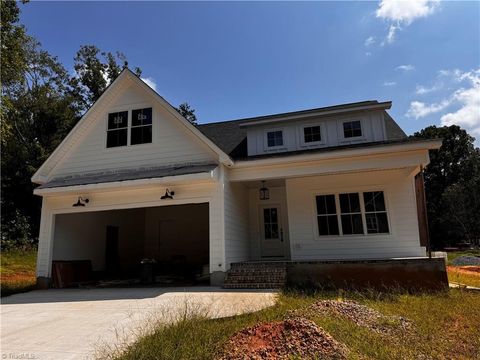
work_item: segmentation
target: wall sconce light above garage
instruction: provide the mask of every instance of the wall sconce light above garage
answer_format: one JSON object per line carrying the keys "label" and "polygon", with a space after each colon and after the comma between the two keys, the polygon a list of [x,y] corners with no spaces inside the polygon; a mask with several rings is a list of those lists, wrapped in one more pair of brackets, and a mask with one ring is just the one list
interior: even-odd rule
{"label": "wall sconce light above garage", "polygon": [[162,196],[161,197],[162,200],[169,199],[173,199],[173,198],[175,194],[175,192],[173,191],[171,191],[167,188],[164,195]]}
{"label": "wall sconce light above garage", "polygon": [[84,207],[89,203],[89,199],[88,198],[84,198],[80,196],[79,195],[77,202],[72,205],[74,207]]}

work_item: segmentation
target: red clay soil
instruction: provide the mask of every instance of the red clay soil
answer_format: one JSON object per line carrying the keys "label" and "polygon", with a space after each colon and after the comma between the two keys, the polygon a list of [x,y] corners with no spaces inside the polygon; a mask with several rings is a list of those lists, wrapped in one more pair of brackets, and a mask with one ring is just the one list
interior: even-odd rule
{"label": "red clay soil", "polygon": [[448,266],[447,269],[451,272],[464,273],[462,274],[470,275],[478,277],[480,277],[480,266]]}
{"label": "red clay soil", "polygon": [[227,342],[222,352],[217,358],[218,360],[275,359],[291,359],[294,355],[302,359],[347,359],[348,349],[343,345],[335,340],[327,333],[313,322],[303,318],[294,318],[289,320],[259,324],[249,328],[242,330],[231,337]]}

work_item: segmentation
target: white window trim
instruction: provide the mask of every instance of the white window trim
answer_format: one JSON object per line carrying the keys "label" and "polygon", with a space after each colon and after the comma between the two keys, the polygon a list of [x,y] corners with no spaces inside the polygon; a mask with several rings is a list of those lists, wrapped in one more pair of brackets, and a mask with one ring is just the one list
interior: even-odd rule
{"label": "white window trim", "polygon": [[[364,239],[370,237],[376,237],[393,238],[394,233],[393,228],[393,224],[391,220],[391,215],[393,211],[389,205],[389,195],[387,191],[384,187],[373,187],[370,186],[366,187],[359,187],[355,189],[338,189],[334,191],[311,191],[312,205],[312,224],[313,238],[318,241],[339,240]],[[385,233],[376,233],[368,234],[366,226],[365,205],[364,203],[363,192],[371,192],[373,191],[382,191],[384,195],[385,208],[386,210],[389,232]],[[340,207],[339,194],[343,194],[345,193],[357,193],[359,194],[363,228],[363,234],[343,234],[343,230],[341,222],[341,211]],[[337,214],[337,220],[339,228],[339,235],[319,235],[317,217],[318,217],[316,205],[316,196],[321,196],[324,195],[334,195],[335,199]]]}
{"label": "white window trim", "polygon": [[[105,118],[105,126],[104,147],[106,151],[113,151],[117,149],[122,149],[133,146],[135,148],[144,146],[148,146],[154,143],[155,136],[155,125],[154,114],[156,113],[154,110],[154,106],[148,103],[135,103],[137,104],[132,104],[114,107],[110,108],[106,113]],[[137,144],[131,145],[132,113],[132,111],[135,110],[143,109],[145,108],[152,108],[152,142],[148,143]],[[107,132],[111,130],[108,129],[108,120],[109,114],[114,113],[123,112],[125,111],[128,113],[127,118],[127,144],[125,145],[114,147],[107,147]],[[141,126],[147,126],[146,124]],[[140,127],[139,125],[134,127]]]}
{"label": "white window trim", "polygon": [[[337,123],[337,127],[339,135],[339,142],[344,143],[349,143],[353,142],[364,141],[366,140],[365,129],[365,124],[364,119],[360,118],[356,118],[352,119],[346,119],[338,120]],[[360,136],[354,137],[350,137],[346,138],[344,135],[344,131],[343,124],[349,122],[353,122],[355,121],[359,121],[360,123],[362,135]]]}
{"label": "white window trim", "polygon": [[[264,137],[264,151],[267,152],[272,151],[287,150],[285,132],[285,128],[270,128],[264,130],[264,134],[263,139]],[[275,131],[280,131],[282,132],[282,136],[283,144],[278,146],[268,146],[268,133],[273,132],[277,132]]]}
{"label": "white window trim", "polygon": [[[325,126],[326,125],[322,122],[318,122],[316,123],[312,123],[304,124],[300,125],[299,130],[299,143],[301,147],[317,147],[326,144],[326,140],[327,134]],[[304,129],[308,127],[315,127],[313,126],[319,126],[320,128],[321,141],[311,142],[305,142]]]}

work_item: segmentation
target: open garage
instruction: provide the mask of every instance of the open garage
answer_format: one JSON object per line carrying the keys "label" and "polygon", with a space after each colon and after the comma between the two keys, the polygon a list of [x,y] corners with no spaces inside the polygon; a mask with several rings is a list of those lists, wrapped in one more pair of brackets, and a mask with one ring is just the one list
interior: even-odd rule
{"label": "open garage", "polygon": [[[156,283],[194,283],[208,280],[209,266],[209,203],[201,203],[102,211],[95,211],[55,215],[52,261],[52,272],[54,283],[57,287],[77,285],[82,283],[123,284],[135,284],[141,280]],[[151,268],[150,274],[144,272],[146,268]],[[58,280],[63,276],[63,282]]]}

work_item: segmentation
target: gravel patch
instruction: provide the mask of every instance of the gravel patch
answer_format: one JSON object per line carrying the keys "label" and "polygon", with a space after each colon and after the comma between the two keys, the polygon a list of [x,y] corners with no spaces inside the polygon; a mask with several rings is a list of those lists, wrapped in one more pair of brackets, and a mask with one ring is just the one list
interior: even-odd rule
{"label": "gravel patch", "polygon": [[286,320],[259,324],[242,330],[231,337],[227,342],[217,360],[224,360],[291,359],[297,357],[304,359],[347,359],[348,351],[346,346],[338,342],[320,327],[313,322],[304,318],[291,318]]}
{"label": "gravel patch", "polygon": [[474,256],[460,256],[452,261],[451,263],[456,266],[480,266],[480,257]]}
{"label": "gravel patch", "polygon": [[299,309],[292,311],[288,314],[289,317],[304,316],[309,318],[320,315],[335,316],[339,316],[347,319],[359,326],[364,327],[381,334],[391,334],[400,331],[407,332],[412,328],[412,324],[408,319],[398,316],[387,316],[369,307],[350,300],[341,301],[335,300],[321,300],[304,309]]}

